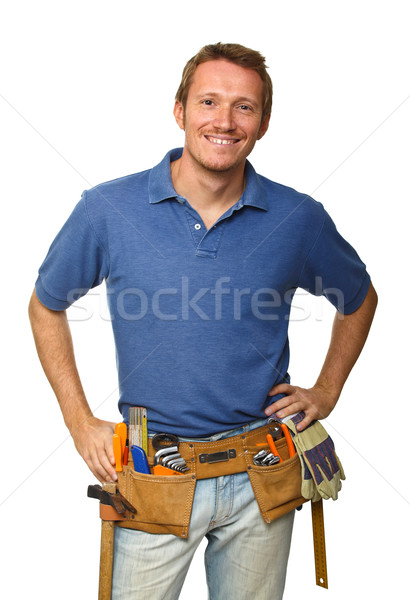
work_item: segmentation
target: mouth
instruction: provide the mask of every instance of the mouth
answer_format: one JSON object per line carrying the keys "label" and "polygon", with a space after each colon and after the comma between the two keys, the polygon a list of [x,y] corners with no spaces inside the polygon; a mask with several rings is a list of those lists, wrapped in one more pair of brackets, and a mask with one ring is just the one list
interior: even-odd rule
{"label": "mouth", "polygon": [[233,138],[226,138],[216,137],[208,135],[205,135],[205,137],[210,143],[218,145],[233,145],[239,142],[239,139]]}

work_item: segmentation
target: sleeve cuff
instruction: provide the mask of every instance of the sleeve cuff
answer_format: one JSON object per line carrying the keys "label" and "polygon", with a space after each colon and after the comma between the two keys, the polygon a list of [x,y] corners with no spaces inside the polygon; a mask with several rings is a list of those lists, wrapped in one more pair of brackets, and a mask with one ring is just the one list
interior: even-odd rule
{"label": "sleeve cuff", "polygon": [[369,289],[371,280],[369,274],[365,271],[362,283],[360,288],[356,296],[339,311],[347,315],[352,313],[356,311],[360,307],[364,300],[366,296]]}
{"label": "sleeve cuff", "polygon": [[54,297],[49,294],[45,289],[39,276],[35,284],[36,295],[41,303],[48,308],[55,311],[60,311],[65,310],[71,306],[71,302],[61,300]]}

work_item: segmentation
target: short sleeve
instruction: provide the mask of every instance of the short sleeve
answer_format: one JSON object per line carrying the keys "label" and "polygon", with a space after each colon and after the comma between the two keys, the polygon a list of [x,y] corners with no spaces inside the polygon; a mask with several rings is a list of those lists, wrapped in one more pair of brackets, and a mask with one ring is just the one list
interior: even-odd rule
{"label": "short sleeve", "polygon": [[88,216],[86,202],[88,198],[85,191],[82,198],[54,240],[43,263],[39,270],[39,274],[36,284],[36,293],[40,301],[47,307],[53,310],[65,310],[76,300],[85,295],[90,289],[99,285],[108,274],[108,258],[106,250],[97,236]]}
{"label": "short sleeve", "polygon": [[370,278],[366,270],[366,266],[361,260],[354,248],[339,234],[331,218],[323,208],[323,223],[320,231],[303,267],[298,286],[317,296],[324,295],[335,307],[340,312],[347,314],[354,312],[362,304],[370,285]]}

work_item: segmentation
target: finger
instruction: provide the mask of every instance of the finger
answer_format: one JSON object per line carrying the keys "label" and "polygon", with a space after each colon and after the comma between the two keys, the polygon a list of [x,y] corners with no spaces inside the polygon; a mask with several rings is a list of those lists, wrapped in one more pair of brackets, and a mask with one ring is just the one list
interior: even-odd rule
{"label": "finger", "polygon": [[118,478],[115,467],[114,469],[115,459],[113,465],[104,449],[101,449],[98,454],[99,463],[101,468],[103,468],[106,474],[107,474],[111,481],[117,481]]}
{"label": "finger", "polygon": [[268,393],[268,396],[273,396],[279,394],[290,394],[294,392],[295,388],[289,384],[284,383],[273,386],[271,389]]}
{"label": "finger", "polygon": [[87,463],[90,469],[97,477],[101,481],[117,481],[117,476],[115,470],[109,462],[104,450],[99,450],[95,448],[91,454],[90,452],[90,459]]}
{"label": "finger", "polygon": [[102,448],[98,456],[101,464],[109,475],[113,481],[117,481],[118,477],[115,468],[115,463],[114,452],[112,448],[112,444],[107,448]]}
{"label": "finger", "polygon": [[101,483],[103,483],[107,481],[106,475],[103,475],[94,468],[94,465],[91,459],[87,459],[83,458],[86,463],[88,467],[96,479]]}
{"label": "finger", "polygon": [[284,398],[276,401],[268,406],[265,410],[265,414],[269,416],[270,415],[279,411],[280,410],[285,408],[288,404],[287,397]]}
{"label": "finger", "polygon": [[276,402],[266,408],[265,411],[266,416],[270,416],[274,414],[278,416],[280,418],[282,418],[288,414],[291,414],[298,411],[293,409],[287,411],[287,408],[291,405],[288,403],[284,403],[278,404]]}
{"label": "finger", "polygon": [[114,454],[112,438],[110,437],[105,440],[104,447],[105,449],[105,453],[111,466],[115,466],[116,463]]}
{"label": "finger", "polygon": [[299,396],[297,395],[295,390],[295,393],[284,397],[276,401],[269,406],[265,410],[265,414],[269,416],[275,412],[279,418],[282,418],[303,410],[303,403]]}
{"label": "finger", "polygon": [[296,426],[297,431],[300,432],[306,429],[311,423],[314,420],[312,416],[305,412],[305,416],[303,420],[299,423]]}
{"label": "finger", "polygon": [[276,412],[277,417],[280,419],[294,415],[302,411],[303,409],[303,405],[300,401],[296,401],[291,403],[290,403],[285,407]]}

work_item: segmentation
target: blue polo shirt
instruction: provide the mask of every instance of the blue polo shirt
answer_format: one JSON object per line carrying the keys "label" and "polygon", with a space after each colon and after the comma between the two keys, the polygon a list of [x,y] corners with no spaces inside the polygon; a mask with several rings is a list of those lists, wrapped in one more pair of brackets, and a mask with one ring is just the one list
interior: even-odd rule
{"label": "blue polo shirt", "polygon": [[292,298],[298,286],[316,295],[324,295],[338,310],[348,314],[360,307],[371,283],[365,267],[355,251],[340,235],[322,205],[311,198],[256,174],[250,163],[246,162],[246,188],[241,198],[208,231],[197,212],[174,190],[170,174],[170,162],[180,157],[182,149],[170,151],[156,168],[99,185],[86,191],[54,241],[39,271],[36,287],[38,299],[51,310],[63,310],[105,279],[116,347],[119,383],[119,408],[126,421],[131,405],[147,406],[150,430],[170,432],[183,436],[207,436],[264,417],[264,409],[276,398],[268,398],[267,394],[274,383],[289,382],[288,368],[289,358],[288,325]]}

